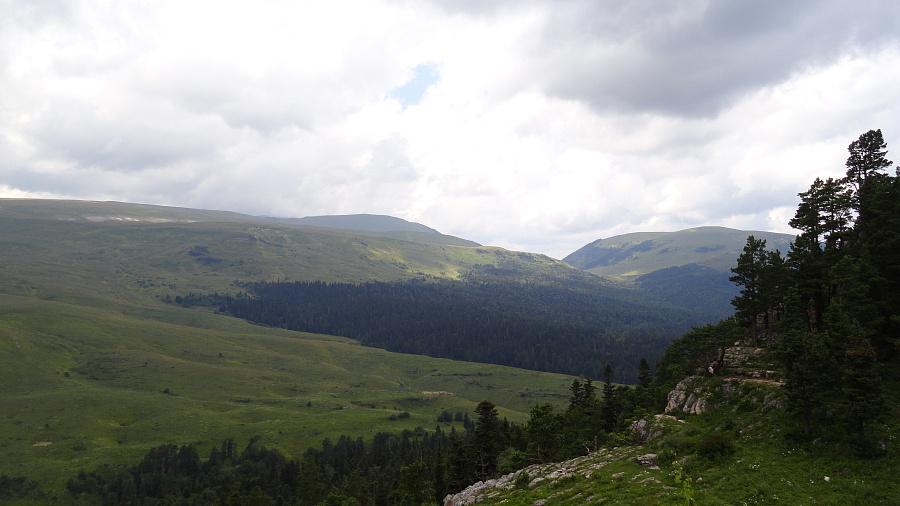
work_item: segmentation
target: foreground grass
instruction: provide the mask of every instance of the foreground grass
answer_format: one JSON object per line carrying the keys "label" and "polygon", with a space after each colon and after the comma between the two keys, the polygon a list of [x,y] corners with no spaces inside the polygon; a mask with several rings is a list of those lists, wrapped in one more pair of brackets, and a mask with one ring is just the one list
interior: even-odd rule
{"label": "foreground grass", "polygon": [[[887,385],[888,407],[884,423],[872,429],[887,447],[875,458],[861,458],[841,434],[842,427],[836,422],[829,436],[800,443],[789,435],[795,426],[784,409],[769,401],[782,398],[781,387],[734,383],[735,393],[717,397],[718,407],[701,415],[682,415],[680,420],[660,419],[657,423],[665,427],[662,435],[643,445],[629,445],[600,451],[570,462],[530,468],[529,486],[515,486],[511,480],[507,487],[481,494],[479,504],[521,506],[537,504],[568,505],[592,504],[683,505],[691,498],[699,505],[766,505],[770,504],[803,505],[876,505],[897,504],[900,496],[900,480],[897,475],[900,459],[897,444],[900,439],[900,396],[896,384]],[[658,454],[661,469],[645,468],[637,463],[636,457],[648,453]],[[679,476],[691,479],[689,488],[675,477]],[[712,385],[721,385],[721,380],[711,380]]]}
{"label": "foreground grass", "polygon": [[[292,455],[342,434],[366,438],[379,431],[398,431],[419,426],[432,430],[441,411],[471,413],[479,401],[490,398],[510,420],[524,422],[531,406],[540,402],[564,403],[570,377],[395,353],[363,347],[353,340],[270,329],[201,311],[161,306],[156,316],[173,314],[174,323],[52,301],[0,294],[0,371],[3,437],[0,441],[0,475],[23,476],[40,482],[45,490],[60,491],[66,480],[80,469],[92,469],[101,464],[134,464],[153,446],[170,443],[196,445],[202,454],[228,436],[240,442],[259,435],[264,444]],[[410,419],[390,421],[391,415],[410,412]],[[430,392],[448,392],[453,395],[437,395]]]}

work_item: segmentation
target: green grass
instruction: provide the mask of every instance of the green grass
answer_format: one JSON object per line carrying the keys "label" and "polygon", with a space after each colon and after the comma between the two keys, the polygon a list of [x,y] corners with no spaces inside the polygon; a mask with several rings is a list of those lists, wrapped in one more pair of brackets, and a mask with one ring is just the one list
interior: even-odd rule
{"label": "green grass", "polygon": [[[419,242],[270,223],[235,215],[112,203],[0,200],[0,416],[0,475],[21,476],[40,482],[41,489],[60,493],[66,480],[81,469],[90,470],[104,464],[133,464],[151,447],[162,444],[195,444],[202,455],[229,436],[240,444],[259,434],[265,444],[293,455],[343,434],[367,438],[380,430],[395,432],[420,426],[433,431],[440,412],[471,412],[485,398],[498,405],[501,415],[522,423],[533,404],[549,402],[562,406],[568,398],[569,377],[494,366],[399,354],[363,347],[353,340],[267,328],[198,309],[187,309],[165,303],[166,297],[191,292],[237,292],[242,282],[265,280],[316,280],[354,282],[433,276],[455,278],[476,264],[525,263],[536,272],[578,272],[548,257],[501,250]],[[411,418],[391,421],[390,416],[409,411]],[[109,217],[127,217],[137,222],[111,221]],[[442,397],[424,392],[453,392]]]}
{"label": "green grass", "polygon": [[[502,491],[478,504],[530,505],[541,498],[554,505],[597,503],[626,504],[687,504],[682,485],[674,480],[679,465],[692,481],[693,496],[698,505],[872,505],[895,504],[900,496],[900,481],[897,477],[900,459],[896,444],[900,439],[900,395],[894,382],[885,387],[890,407],[886,417],[887,423],[877,429],[887,445],[887,452],[878,458],[860,458],[841,436],[841,426],[835,422],[832,438],[799,443],[786,436],[793,425],[784,409],[764,409],[763,399],[781,395],[777,386],[746,384],[737,388],[734,394],[718,396],[718,407],[700,415],[683,416],[680,422],[668,421],[664,435],[643,446],[628,446],[602,451],[585,458],[575,476],[558,480],[545,480],[530,488]],[[675,455],[658,470],[642,468],[633,460],[638,454],[671,452]],[[705,451],[703,442],[716,438],[729,441],[734,451],[721,453]],[[549,475],[551,468],[530,476]],[[600,463],[600,469],[589,468]]]}
{"label": "green grass", "polygon": [[[501,415],[523,423],[531,406],[541,402],[565,403],[569,377],[515,369],[398,354],[362,347],[353,340],[270,329],[196,310],[164,308],[158,314],[181,313],[180,324],[20,296],[0,295],[0,371],[3,438],[0,443],[0,474],[37,479],[56,490],[80,468],[91,469],[103,463],[134,463],[152,446],[166,443],[196,444],[202,452],[228,436],[242,442],[260,434],[266,444],[294,455],[328,437],[334,439],[341,434],[368,437],[379,431],[397,431],[418,426],[433,430],[441,410],[471,412],[478,402],[487,398],[501,407]],[[408,420],[390,421],[390,415],[405,411],[412,415]],[[438,396],[423,392],[453,392]]]}

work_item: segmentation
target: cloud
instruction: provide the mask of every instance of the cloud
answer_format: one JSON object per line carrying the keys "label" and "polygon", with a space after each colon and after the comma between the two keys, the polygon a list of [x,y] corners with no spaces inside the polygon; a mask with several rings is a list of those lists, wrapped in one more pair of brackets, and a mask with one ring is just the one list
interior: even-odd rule
{"label": "cloud", "polygon": [[672,230],[707,224],[784,231],[798,198],[816,176],[841,176],[848,143],[870,128],[882,128],[890,148],[899,138],[900,43],[896,33],[900,8],[888,0],[853,4],[836,0],[783,3],[763,2],[537,0],[489,2],[426,2],[341,0],[327,3],[170,1],[147,3],[11,1],[0,25],[0,194],[141,202],[283,216],[364,213],[391,214],[483,243],[562,256],[599,237],[642,230]]}
{"label": "cloud", "polygon": [[587,101],[598,112],[613,110],[654,112],[681,116],[714,115],[749,91],[784,80],[804,65],[826,63],[840,56],[848,45],[870,47],[894,38],[890,34],[898,21],[897,8],[887,2],[859,5],[838,1],[795,2],[785,3],[751,1],[721,2],[694,1],[661,3],[645,0],[633,2],[563,2],[564,8],[553,8],[542,37],[535,47],[537,57],[530,62],[531,74],[547,93],[565,98]]}

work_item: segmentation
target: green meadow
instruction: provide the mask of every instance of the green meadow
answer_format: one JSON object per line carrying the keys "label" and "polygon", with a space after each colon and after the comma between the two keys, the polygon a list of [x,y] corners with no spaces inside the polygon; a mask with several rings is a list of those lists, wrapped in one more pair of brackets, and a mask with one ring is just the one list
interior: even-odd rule
{"label": "green meadow", "polygon": [[161,444],[194,444],[202,455],[227,437],[241,443],[260,435],[264,444],[292,455],[342,434],[366,438],[380,431],[397,432],[419,426],[433,430],[442,411],[470,413],[481,400],[490,399],[510,421],[524,422],[532,405],[548,402],[561,406],[567,402],[571,377],[496,366],[393,353],[361,346],[352,339],[294,332],[259,326],[202,309],[180,307],[170,302],[177,295],[192,292],[236,292],[244,281],[269,280],[369,281],[426,277],[457,277],[473,264],[526,262],[548,272],[562,272],[569,268],[547,257],[481,247],[415,242],[345,231],[322,230],[267,223],[246,217],[116,204],[1,200],[0,205],[0,419],[0,475],[21,476],[40,482],[42,490],[60,493],[66,480],[82,469],[138,462],[148,449]]}

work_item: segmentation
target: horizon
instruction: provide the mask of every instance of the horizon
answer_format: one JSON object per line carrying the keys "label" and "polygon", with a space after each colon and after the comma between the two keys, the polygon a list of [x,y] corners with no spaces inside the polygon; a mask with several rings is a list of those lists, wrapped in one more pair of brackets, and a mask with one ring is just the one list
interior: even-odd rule
{"label": "horizon", "polygon": [[148,4],[108,4],[91,0],[63,3],[11,0],[0,23],[0,114],[0,196],[131,202],[202,209],[225,209],[248,215],[297,217],[370,213],[398,217],[481,243],[557,257],[594,239],[643,230],[679,230],[704,225],[786,233],[802,192],[817,178],[842,177],[849,144],[869,129],[882,129],[889,150],[900,138],[900,3],[877,0],[854,5],[838,0],[805,0],[787,4],[635,1],[626,3],[584,0],[472,3],[365,1],[253,4],[162,0]]}

